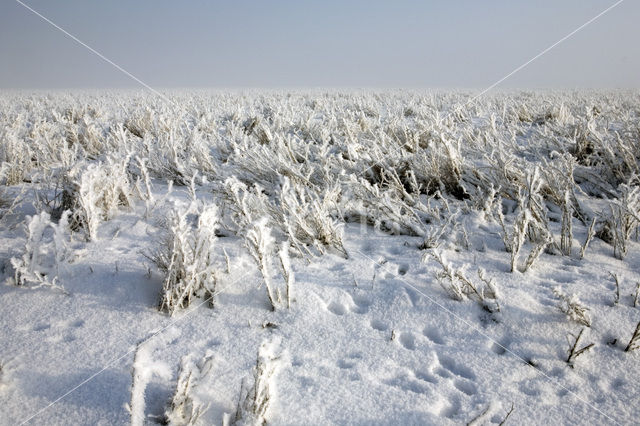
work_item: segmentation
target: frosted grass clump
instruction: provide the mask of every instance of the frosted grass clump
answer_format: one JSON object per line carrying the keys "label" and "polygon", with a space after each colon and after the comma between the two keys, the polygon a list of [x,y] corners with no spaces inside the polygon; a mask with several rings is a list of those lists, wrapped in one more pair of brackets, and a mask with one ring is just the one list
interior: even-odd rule
{"label": "frosted grass clump", "polygon": [[210,204],[200,208],[196,225],[192,227],[187,218],[192,209],[181,210],[174,208],[170,213],[166,222],[167,230],[160,250],[151,256],[153,261],[164,274],[163,282],[160,297],[159,308],[172,315],[179,309],[183,309],[189,306],[193,298],[203,298],[208,299],[211,306],[216,292],[217,270],[213,259],[216,238],[215,234],[219,219],[217,206]]}

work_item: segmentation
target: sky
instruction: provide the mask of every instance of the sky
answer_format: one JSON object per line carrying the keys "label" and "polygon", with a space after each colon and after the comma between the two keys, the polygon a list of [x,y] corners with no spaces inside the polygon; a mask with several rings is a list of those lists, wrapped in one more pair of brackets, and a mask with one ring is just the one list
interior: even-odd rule
{"label": "sky", "polygon": [[[524,0],[379,1],[375,0],[263,1],[69,0],[21,0],[153,88],[486,88],[613,4],[616,0]],[[0,1],[0,89],[137,88],[141,85],[30,11],[15,0]],[[499,85],[504,88],[640,88],[640,0],[627,0]]]}

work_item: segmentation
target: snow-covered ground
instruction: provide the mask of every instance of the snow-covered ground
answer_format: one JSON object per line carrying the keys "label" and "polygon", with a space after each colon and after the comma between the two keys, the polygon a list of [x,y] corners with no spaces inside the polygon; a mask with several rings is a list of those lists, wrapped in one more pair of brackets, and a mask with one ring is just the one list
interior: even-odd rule
{"label": "snow-covered ground", "polygon": [[[119,424],[130,423],[217,424],[460,424],[635,424],[640,414],[638,351],[625,351],[640,320],[639,184],[639,97],[637,93],[525,93],[497,95],[470,107],[464,94],[386,93],[174,94],[174,104],[131,94],[111,93],[45,96],[6,94],[0,99],[0,137],[3,181],[0,255],[3,259],[0,292],[0,424]],[[176,289],[191,298],[190,305],[158,310],[174,272]],[[195,257],[175,258],[177,246],[186,252],[200,244]],[[574,352],[588,348],[568,362],[569,352],[581,332]],[[168,267],[157,260],[163,252],[173,263]],[[265,274],[251,250],[265,259]],[[291,267],[282,266],[281,255],[290,256]],[[208,271],[201,281],[187,278]]]}

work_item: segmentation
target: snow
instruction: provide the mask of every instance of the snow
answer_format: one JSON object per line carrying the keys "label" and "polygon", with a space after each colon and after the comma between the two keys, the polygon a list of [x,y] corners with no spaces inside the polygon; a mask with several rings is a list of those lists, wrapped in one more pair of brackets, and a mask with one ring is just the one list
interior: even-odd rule
{"label": "snow", "polygon": [[[255,228],[228,233],[228,221],[215,239],[213,263],[218,264],[213,309],[204,297],[193,298],[190,306],[171,315],[158,309],[164,276],[148,257],[159,248],[170,209],[193,209],[187,221],[218,219],[193,216],[199,207],[222,202],[217,198],[224,181],[214,175],[196,179],[197,184],[170,188],[167,179],[151,178],[148,197],[132,199],[131,206],[109,207],[109,216],[93,223],[86,239],[78,231],[67,235],[35,206],[33,192],[25,192],[18,206],[0,220],[0,252],[4,259],[0,303],[0,424],[147,424],[161,421],[172,401],[182,371],[193,372],[189,403],[202,409],[196,424],[232,423],[251,388],[268,399],[268,407],[260,415],[243,417],[241,421],[283,425],[312,424],[498,424],[508,417],[505,424],[633,424],[640,414],[638,352],[623,352],[640,318],[634,299],[640,266],[640,243],[631,238],[625,259],[615,258],[612,245],[594,237],[582,259],[578,256],[588,228],[574,219],[572,254],[565,256],[544,251],[528,271],[511,270],[511,255],[505,251],[501,225],[478,209],[459,210],[452,220],[462,228],[430,226],[437,248],[424,247],[425,237],[373,227],[368,221],[341,223],[339,229],[345,253],[335,246],[319,246],[324,251],[303,257],[290,250],[280,231],[269,232],[269,219],[254,218]],[[26,244],[46,244],[33,268],[48,261],[47,280],[59,262],[56,282],[64,291],[49,285],[15,285],[11,258],[22,258]],[[459,301],[450,297],[442,266],[429,253],[438,253],[446,264],[483,289],[484,302],[465,292]],[[591,326],[583,327],[557,307],[570,301],[587,305]],[[580,347],[595,343],[570,365],[566,361],[571,343],[583,328]],[[600,211],[603,200],[579,194],[585,209]],[[262,271],[253,257],[269,252],[273,262]],[[533,247],[520,235],[521,265]],[[264,281],[284,299],[272,307]],[[7,187],[15,195],[33,183],[19,182]],[[254,254],[246,248],[244,233],[257,240]],[[480,281],[478,271],[495,285],[495,296]],[[620,300],[615,304],[616,292],[612,271],[621,279]],[[561,223],[550,221],[550,229],[557,240]],[[24,224],[41,239],[28,242]],[[265,126],[265,139],[278,133]],[[289,309],[285,287],[292,289]],[[61,257],[59,248],[64,240],[66,256]],[[509,212],[507,226],[518,213]],[[291,274],[284,278],[279,263]]]}

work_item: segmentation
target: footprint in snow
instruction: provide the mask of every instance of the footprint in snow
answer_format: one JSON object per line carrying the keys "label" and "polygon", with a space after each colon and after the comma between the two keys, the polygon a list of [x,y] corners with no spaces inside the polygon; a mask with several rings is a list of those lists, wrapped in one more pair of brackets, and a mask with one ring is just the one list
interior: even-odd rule
{"label": "footprint in snow", "polygon": [[406,373],[402,373],[391,379],[385,380],[384,379],[383,383],[389,386],[395,387],[405,391],[411,392],[419,394],[426,394],[430,392],[430,384],[425,382],[424,380],[417,380],[411,377]]}
{"label": "footprint in snow", "polygon": [[461,408],[461,404],[458,397],[452,397],[448,399],[449,405],[444,407],[440,412],[439,415],[447,418],[451,419],[458,414]]}
{"label": "footprint in snow", "polygon": [[465,394],[469,396],[471,396],[477,393],[477,388],[475,384],[469,381],[467,381],[462,379],[458,379],[454,381],[454,387]]}
{"label": "footprint in snow", "polygon": [[329,270],[334,271],[342,271],[345,269],[345,265],[342,263],[337,263],[330,267]]}
{"label": "footprint in snow", "polygon": [[405,285],[403,288],[412,306],[415,307],[418,303],[420,299],[420,295],[413,289]]}
{"label": "footprint in snow", "polygon": [[444,345],[445,341],[438,329],[434,327],[426,327],[423,331],[423,335],[429,339],[432,342],[438,345]]}
{"label": "footprint in snow", "polygon": [[544,306],[552,307],[556,307],[558,305],[558,301],[557,299],[553,299],[549,297],[543,297],[541,298],[540,299],[540,304]]}
{"label": "footprint in snow", "polygon": [[613,380],[611,384],[611,389],[615,391],[619,391],[621,389],[620,388],[624,387],[627,383],[624,379],[620,378],[616,378],[618,379]]}
{"label": "footprint in snow", "polygon": [[370,322],[370,326],[375,330],[380,331],[387,331],[389,327],[386,323],[380,320],[374,319],[373,318]]}
{"label": "footprint in snow", "polygon": [[382,275],[383,279],[388,280],[392,280],[396,278],[397,276],[396,274],[389,272],[384,272]]}
{"label": "footprint in snow", "polygon": [[80,319],[71,322],[65,325],[69,327],[78,328],[84,326],[85,322],[85,321]]}
{"label": "footprint in snow", "polygon": [[350,297],[354,306],[350,307],[351,312],[359,314],[365,314],[369,311],[369,307],[370,307],[372,303],[369,298],[361,295],[354,295]]}
{"label": "footprint in snow", "polygon": [[74,335],[70,334],[62,335],[64,334],[56,334],[54,335],[49,337],[44,340],[48,343],[56,344],[61,343],[68,343],[72,342],[76,340],[76,338]]}
{"label": "footprint in snow", "polygon": [[348,359],[340,359],[339,361],[338,359],[337,366],[341,369],[352,369],[356,365],[355,361]]}
{"label": "footprint in snow", "polygon": [[549,375],[555,377],[562,378],[565,376],[565,372],[562,368],[556,367],[554,367],[549,373]]}
{"label": "footprint in snow", "polygon": [[415,336],[410,332],[401,332],[398,337],[398,340],[400,343],[405,349],[413,351],[416,347]]}
{"label": "footprint in snow", "polygon": [[562,283],[571,283],[575,281],[576,277],[573,275],[553,274],[555,275],[551,275],[545,276],[543,278],[553,282],[564,284]]}
{"label": "footprint in snow", "polygon": [[339,368],[344,369],[351,369],[356,366],[357,360],[363,359],[362,358],[362,354],[358,352],[353,352],[349,354],[344,358],[339,360],[338,359],[337,365]]}
{"label": "footprint in snow", "polygon": [[417,379],[431,383],[436,384],[438,383],[438,378],[433,375],[427,371],[417,371],[414,373]]}
{"label": "footprint in snow", "polygon": [[398,267],[398,274],[402,276],[406,275],[409,269],[409,265],[405,263],[404,264],[400,264]]}
{"label": "footprint in snow", "polygon": [[499,355],[504,355],[509,347],[510,343],[511,343],[509,339],[504,339],[500,341],[491,342],[490,346],[492,351],[496,354]]}
{"label": "footprint in snow", "polygon": [[41,323],[39,324],[38,324],[33,327],[33,331],[43,331],[48,329],[52,326],[50,324],[46,323]]}
{"label": "footprint in snow", "polygon": [[361,251],[366,254],[369,254],[373,252],[375,248],[375,244],[374,243],[369,241],[364,241],[366,242],[362,244],[360,248]]}
{"label": "footprint in snow", "polygon": [[388,253],[392,255],[401,255],[406,252],[406,248],[405,246],[395,245],[388,249]]}
{"label": "footprint in snow", "polygon": [[454,376],[447,370],[443,368],[439,367],[435,370],[435,372],[436,374],[441,377],[445,379],[449,379],[450,378]]}
{"label": "footprint in snow", "polygon": [[341,316],[346,314],[348,310],[346,306],[345,307],[342,303],[335,301],[333,301],[327,305],[327,309],[332,313],[338,316]]}
{"label": "footprint in snow", "polygon": [[455,375],[471,380],[475,380],[476,377],[472,370],[465,366],[460,365],[456,361],[449,357],[444,355],[438,355],[438,359],[441,366],[447,370]]}
{"label": "footprint in snow", "polygon": [[361,295],[348,295],[349,297],[350,303],[344,303],[340,301],[335,300],[331,302],[327,305],[327,309],[334,314],[340,316],[344,315],[350,312],[358,314],[366,314],[369,310],[369,308],[372,303],[369,298]]}
{"label": "footprint in snow", "polygon": [[529,380],[527,380],[519,384],[519,390],[524,394],[530,396],[537,396],[541,394],[540,390],[536,384]]}

